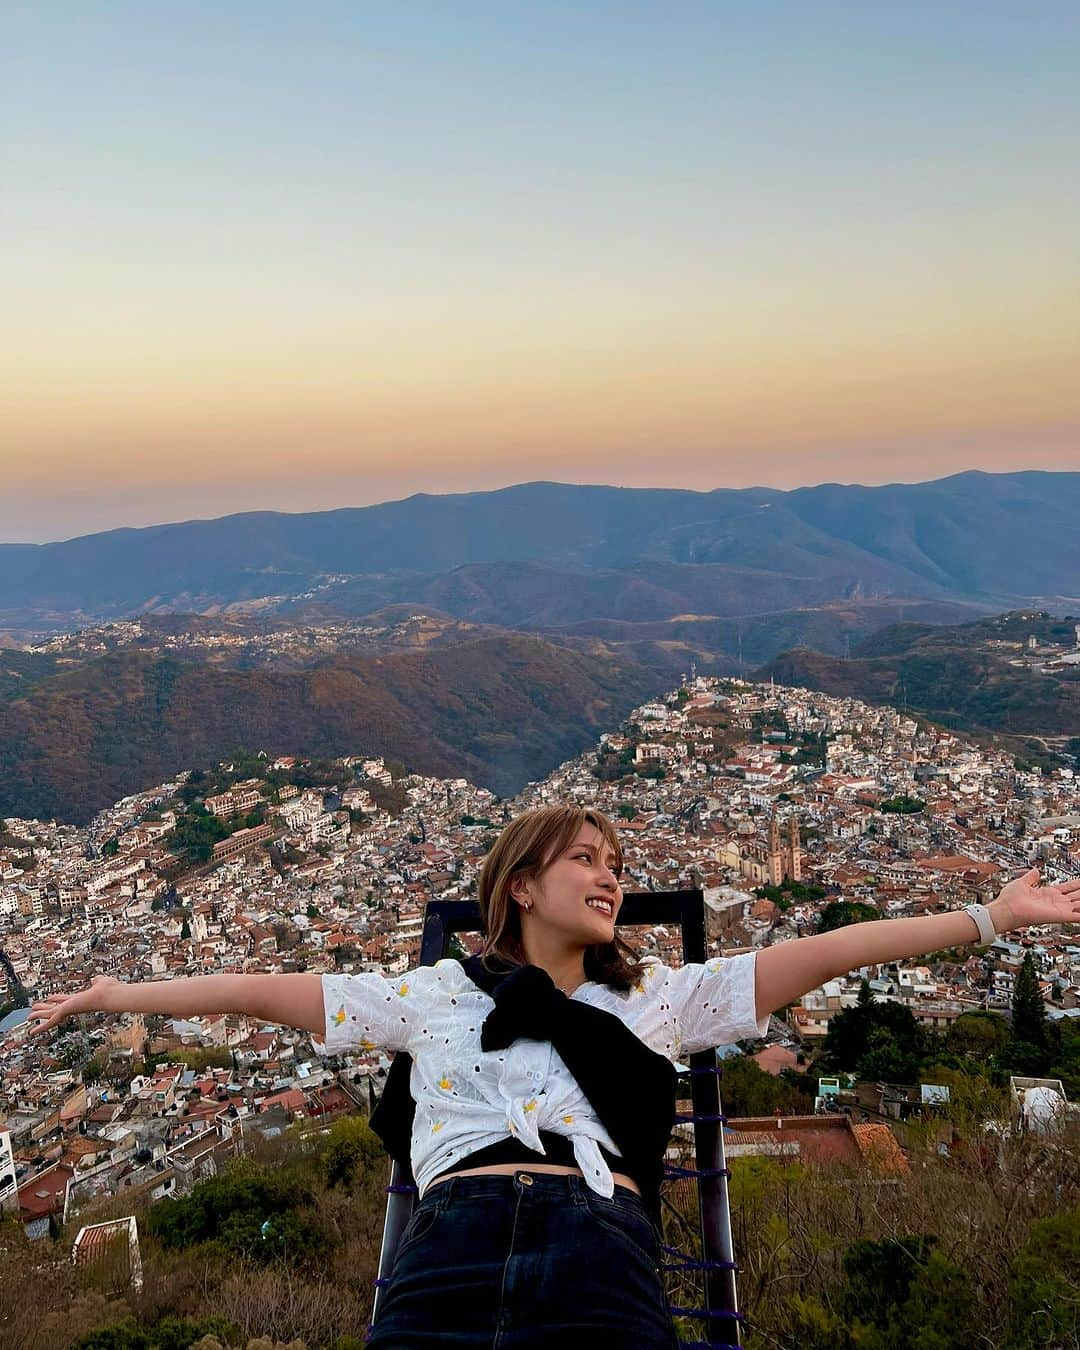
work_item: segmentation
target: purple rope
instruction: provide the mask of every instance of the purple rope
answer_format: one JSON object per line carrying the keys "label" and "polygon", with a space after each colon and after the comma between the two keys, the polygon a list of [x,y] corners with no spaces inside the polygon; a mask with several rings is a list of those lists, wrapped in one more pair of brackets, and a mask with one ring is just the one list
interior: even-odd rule
{"label": "purple rope", "polygon": [[390,1184],[385,1187],[385,1192],[389,1194],[413,1194],[417,1192],[417,1186],[410,1184]]}
{"label": "purple rope", "polygon": [[705,1319],[721,1319],[728,1318],[743,1323],[748,1321],[744,1314],[727,1310],[698,1309],[674,1306],[670,1306],[670,1310],[673,1314]]}
{"label": "purple rope", "polygon": [[686,1350],[743,1350],[742,1344],[723,1343],[708,1341],[690,1342],[680,1341],[679,1344]]}
{"label": "purple rope", "polygon": [[[736,1261],[698,1261],[688,1258],[683,1260],[664,1263],[662,1268],[666,1270],[728,1270],[737,1271],[739,1267]],[[676,1254],[682,1256],[681,1252]]]}
{"label": "purple rope", "polygon": [[712,1122],[727,1122],[729,1118],[726,1114],[699,1114],[677,1113],[674,1118],[677,1123]]}
{"label": "purple rope", "polygon": [[716,1176],[731,1177],[731,1170],[727,1168],[705,1169],[683,1168],[670,1163],[665,1165],[665,1179],[670,1179],[711,1177]]}
{"label": "purple rope", "polygon": [[701,1067],[693,1067],[688,1070],[688,1074],[695,1075],[710,1074],[721,1077],[723,1073],[723,1069],[719,1066],[705,1066]]}

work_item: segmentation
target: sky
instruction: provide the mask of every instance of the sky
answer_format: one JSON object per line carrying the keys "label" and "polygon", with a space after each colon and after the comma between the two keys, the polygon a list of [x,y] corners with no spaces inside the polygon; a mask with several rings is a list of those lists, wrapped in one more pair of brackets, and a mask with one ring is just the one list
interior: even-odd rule
{"label": "sky", "polygon": [[9,6],[0,69],[0,248],[4,321],[0,329],[0,542],[28,542],[250,509],[311,510],[538,480],[700,488],[917,481],[966,470],[1080,469],[1080,6],[1068,3],[700,3],[458,3],[138,3],[53,0]]}

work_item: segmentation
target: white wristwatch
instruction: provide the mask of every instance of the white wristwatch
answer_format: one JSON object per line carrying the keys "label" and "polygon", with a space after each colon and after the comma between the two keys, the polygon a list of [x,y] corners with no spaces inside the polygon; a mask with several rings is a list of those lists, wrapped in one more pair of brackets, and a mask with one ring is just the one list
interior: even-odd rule
{"label": "white wristwatch", "polygon": [[978,947],[984,948],[992,944],[996,939],[997,935],[992,918],[986,906],[980,903],[973,903],[965,906],[965,912],[971,916],[977,926],[979,934]]}

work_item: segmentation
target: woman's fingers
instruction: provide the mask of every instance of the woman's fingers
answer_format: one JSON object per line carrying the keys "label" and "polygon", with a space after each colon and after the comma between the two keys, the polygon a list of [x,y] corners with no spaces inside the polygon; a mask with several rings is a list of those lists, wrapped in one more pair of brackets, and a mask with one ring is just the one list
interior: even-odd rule
{"label": "woman's fingers", "polygon": [[54,996],[54,1001],[43,1001],[32,1005],[29,1014],[29,1020],[38,1023],[30,1029],[32,1034],[39,1033],[58,1024],[71,1014],[63,1009],[68,998]]}

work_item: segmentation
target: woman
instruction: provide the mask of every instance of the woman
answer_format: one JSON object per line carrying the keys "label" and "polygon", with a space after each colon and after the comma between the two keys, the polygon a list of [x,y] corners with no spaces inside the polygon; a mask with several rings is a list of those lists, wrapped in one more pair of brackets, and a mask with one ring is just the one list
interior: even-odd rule
{"label": "woman", "polygon": [[1019,926],[1080,921],[1080,879],[1042,888],[1036,869],[1009,883],[989,907],[854,926],[680,969],[638,958],[614,931],[621,900],[622,856],[614,827],[599,811],[563,805],[528,811],[505,827],[483,865],[478,893],[486,934],[482,959],[446,960],[393,979],[378,975],[217,975],[126,985],[105,976],[74,996],[51,995],[30,1010],[39,1033],[80,1012],[125,1010],[186,1016],[233,1011],[325,1035],[328,1052],[379,1046],[411,1056],[409,1149],[420,1198],[403,1238],[371,1344],[382,1349],[442,1345],[530,1350],[563,1333],[596,1349],[634,1345],[639,1350],[668,1350],[678,1344],[661,1286],[655,1191],[673,1104],[673,1060],[711,1046],[764,1034],[770,1014],[824,982],[854,969],[972,942]]}

